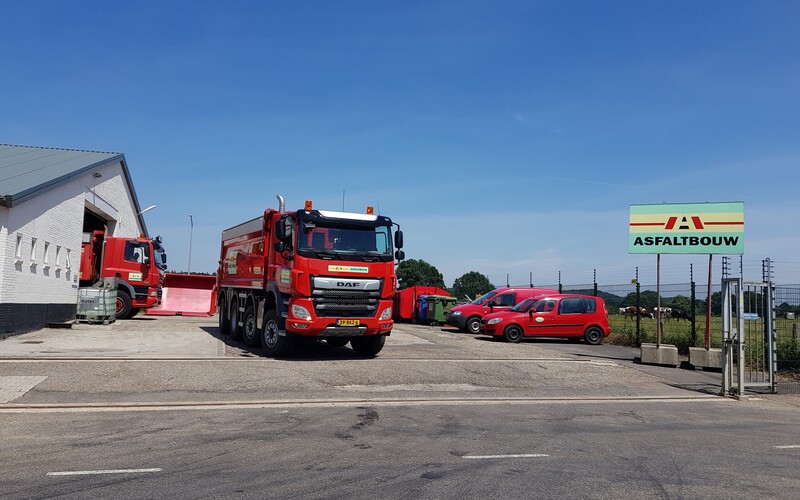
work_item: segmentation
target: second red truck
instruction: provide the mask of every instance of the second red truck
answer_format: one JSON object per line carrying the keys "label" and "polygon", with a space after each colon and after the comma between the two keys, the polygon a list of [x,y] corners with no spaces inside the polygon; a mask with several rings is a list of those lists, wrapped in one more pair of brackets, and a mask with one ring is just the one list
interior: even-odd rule
{"label": "second red truck", "polygon": [[323,339],[333,347],[343,347],[349,342],[356,354],[371,358],[381,350],[392,329],[392,299],[397,287],[395,260],[403,260],[402,231],[387,217],[374,214],[370,206],[365,213],[356,213],[316,210],[308,200],[303,209],[286,212],[283,197],[278,196],[279,209],[266,209],[263,215],[223,231],[218,279],[218,298],[219,326],[222,333],[236,338],[241,337],[248,346],[261,346],[268,356],[286,356],[291,354],[298,336]]}

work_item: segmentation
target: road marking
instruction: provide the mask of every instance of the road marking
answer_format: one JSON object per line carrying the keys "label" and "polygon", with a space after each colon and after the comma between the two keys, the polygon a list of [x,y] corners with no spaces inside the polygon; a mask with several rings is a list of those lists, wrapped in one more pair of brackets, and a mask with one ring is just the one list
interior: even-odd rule
{"label": "road marking", "polygon": [[73,471],[52,472],[48,472],[46,476],[66,476],[89,475],[114,474],[148,473],[162,472],[162,468],[147,468],[145,469],[126,469],[104,470]]}
{"label": "road marking", "polygon": [[774,448],[779,449],[793,449],[800,448],[800,445],[784,445],[782,446],[774,446]]}
{"label": "road marking", "polygon": [[499,459],[522,458],[533,458],[550,457],[546,454],[510,454],[508,455],[493,455],[471,456],[464,456],[461,458],[468,459]]}
{"label": "road marking", "polygon": [[697,396],[641,396],[619,397],[575,397],[553,398],[492,398],[390,399],[379,398],[339,400],[304,400],[240,401],[181,402],[96,403],[60,404],[0,404],[0,413],[83,413],[106,412],[156,411],[217,410],[262,409],[353,407],[368,405],[392,407],[443,406],[472,406],[504,404],[509,405],[597,404],[693,403],[734,403],[732,399],[715,396],[699,395]]}

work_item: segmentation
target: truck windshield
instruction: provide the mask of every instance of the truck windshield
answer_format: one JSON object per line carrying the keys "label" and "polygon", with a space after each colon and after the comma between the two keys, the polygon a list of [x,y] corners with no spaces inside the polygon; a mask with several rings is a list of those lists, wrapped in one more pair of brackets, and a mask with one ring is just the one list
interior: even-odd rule
{"label": "truck windshield", "polygon": [[381,261],[393,261],[393,251],[391,233],[391,226],[358,224],[328,224],[324,221],[316,220],[312,222],[300,220],[298,224],[297,247],[297,253],[301,255],[333,260]]}

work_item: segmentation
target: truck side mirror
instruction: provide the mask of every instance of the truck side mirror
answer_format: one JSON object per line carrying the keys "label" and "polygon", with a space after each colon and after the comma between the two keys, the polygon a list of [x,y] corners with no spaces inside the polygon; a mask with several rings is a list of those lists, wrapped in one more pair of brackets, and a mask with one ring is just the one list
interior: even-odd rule
{"label": "truck side mirror", "polygon": [[286,249],[286,244],[282,241],[278,241],[274,244],[273,248],[276,253],[283,253]]}
{"label": "truck side mirror", "polygon": [[395,258],[397,261],[401,261],[404,260],[405,256],[404,252],[401,250],[397,250],[395,253]]}
{"label": "truck side mirror", "polygon": [[394,237],[395,241],[395,247],[399,249],[403,248],[403,234],[401,230],[396,230],[395,233]]}
{"label": "truck side mirror", "polygon": [[164,252],[164,254],[162,254],[162,261],[165,266],[167,263],[167,256]]}

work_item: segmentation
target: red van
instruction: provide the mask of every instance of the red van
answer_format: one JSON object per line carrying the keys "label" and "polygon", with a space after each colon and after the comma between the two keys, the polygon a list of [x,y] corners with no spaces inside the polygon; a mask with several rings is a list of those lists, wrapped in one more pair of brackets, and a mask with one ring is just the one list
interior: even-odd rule
{"label": "red van", "polygon": [[558,294],[557,290],[544,288],[522,287],[506,287],[493,290],[476,299],[470,303],[453,307],[446,315],[446,324],[458,327],[460,330],[470,333],[477,334],[481,332],[481,319],[488,314],[494,313],[498,311],[507,311],[516,304],[526,299],[551,294]]}
{"label": "red van", "polygon": [[496,337],[501,337],[509,342],[519,342],[523,337],[536,336],[578,339],[582,338],[589,344],[598,346],[611,331],[609,324],[607,308],[602,298],[587,295],[569,294],[555,294],[542,297],[526,299],[507,311],[497,312],[485,316],[481,323],[484,333]]}

